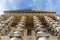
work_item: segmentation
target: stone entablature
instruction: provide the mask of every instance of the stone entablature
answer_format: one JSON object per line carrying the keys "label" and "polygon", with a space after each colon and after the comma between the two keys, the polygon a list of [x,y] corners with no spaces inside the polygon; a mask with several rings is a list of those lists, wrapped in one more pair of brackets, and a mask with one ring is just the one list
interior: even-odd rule
{"label": "stone entablature", "polygon": [[12,15],[16,16],[27,15],[31,16],[36,15],[44,15],[53,16],[51,15],[55,16],[56,14],[56,12],[55,11],[51,11],[43,10],[10,10],[8,11],[4,11],[5,15],[9,16],[10,15],[11,16]]}

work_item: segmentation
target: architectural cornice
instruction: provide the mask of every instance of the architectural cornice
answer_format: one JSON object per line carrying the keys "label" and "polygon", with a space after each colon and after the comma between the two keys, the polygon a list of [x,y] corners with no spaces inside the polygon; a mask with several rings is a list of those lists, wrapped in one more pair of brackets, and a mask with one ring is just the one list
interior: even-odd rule
{"label": "architectural cornice", "polygon": [[9,10],[7,11],[7,10],[3,12],[5,13],[57,13],[55,11],[49,10]]}

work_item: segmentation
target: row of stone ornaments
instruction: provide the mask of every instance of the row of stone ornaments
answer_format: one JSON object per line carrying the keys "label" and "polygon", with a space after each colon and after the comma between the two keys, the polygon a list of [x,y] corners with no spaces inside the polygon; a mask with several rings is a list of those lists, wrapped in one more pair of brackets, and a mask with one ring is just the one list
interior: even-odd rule
{"label": "row of stone ornaments", "polygon": [[56,15],[58,16],[55,16],[56,20],[60,21],[60,16]]}
{"label": "row of stone ornaments", "polygon": [[35,32],[36,36],[35,34],[36,38],[36,40],[48,40],[49,35],[47,34],[46,30],[41,23],[38,17],[37,16],[33,16],[34,24]]}
{"label": "row of stone ornaments", "polygon": [[49,31],[52,35],[56,35],[60,36],[57,34],[60,34],[60,24],[59,20],[55,21],[57,20],[54,20],[51,18],[47,16],[45,16],[45,19],[48,26],[49,24]]}
{"label": "row of stone ornaments", "polygon": [[7,18],[7,20],[1,21],[0,24],[0,34],[3,35],[7,34],[7,33],[10,28],[10,26],[15,19],[14,16],[10,16],[12,17]]}
{"label": "row of stone ornaments", "polygon": [[18,24],[17,26],[16,24],[17,28],[16,31],[12,33],[10,37],[11,37],[11,40],[22,40],[23,32],[25,26],[26,18],[27,17],[23,16],[22,17],[19,23]]}
{"label": "row of stone ornaments", "polygon": [[0,16],[0,22],[5,20],[5,17],[1,15]]}

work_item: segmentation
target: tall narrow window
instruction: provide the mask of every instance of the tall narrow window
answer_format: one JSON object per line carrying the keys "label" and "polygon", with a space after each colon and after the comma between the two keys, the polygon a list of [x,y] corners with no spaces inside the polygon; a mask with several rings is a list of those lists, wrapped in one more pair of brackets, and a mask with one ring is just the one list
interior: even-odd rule
{"label": "tall narrow window", "polygon": [[27,31],[27,35],[30,36],[31,36],[32,32],[31,33],[31,29],[28,29]]}

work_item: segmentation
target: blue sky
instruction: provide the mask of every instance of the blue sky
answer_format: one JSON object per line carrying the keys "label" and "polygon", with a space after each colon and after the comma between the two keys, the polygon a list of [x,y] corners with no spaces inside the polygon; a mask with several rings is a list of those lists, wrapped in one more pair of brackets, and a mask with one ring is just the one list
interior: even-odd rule
{"label": "blue sky", "polygon": [[58,13],[56,14],[60,14],[60,0],[0,0],[0,14],[2,14],[4,10],[16,10],[23,9],[27,9],[31,8],[32,9],[45,10],[54,10]]}

